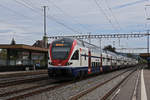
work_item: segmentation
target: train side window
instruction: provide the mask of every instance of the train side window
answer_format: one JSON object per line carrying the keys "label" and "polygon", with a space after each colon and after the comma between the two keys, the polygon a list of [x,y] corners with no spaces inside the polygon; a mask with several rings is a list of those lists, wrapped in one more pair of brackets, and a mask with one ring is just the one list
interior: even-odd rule
{"label": "train side window", "polygon": [[79,50],[76,50],[73,55],[71,59],[72,60],[79,60]]}
{"label": "train side window", "polygon": [[96,68],[98,66],[98,62],[96,62]]}
{"label": "train side window", "polygon": [[94,67],[94,62],[92,62],[92,67]]}
{"label": "train side window", "polygon": [[85,61],[86,59],[86,52],[85,54]]}
{"label": "train side window", "polygon": [[108,62],[110,61],[110,58],[107,58]]}

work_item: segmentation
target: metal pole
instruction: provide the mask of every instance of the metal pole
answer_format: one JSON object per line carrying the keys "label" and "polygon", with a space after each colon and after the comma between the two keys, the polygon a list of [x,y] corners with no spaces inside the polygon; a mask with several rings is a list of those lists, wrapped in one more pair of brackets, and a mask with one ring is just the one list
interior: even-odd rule
{"label": "metal pole", "polygon": [[99,39],[100,51],[101,49],[101,38],[99,38]]}
{"label": "metal pole", "polygon": [[120,37],[119,39],[119,48],[120,46]]}
{"label": "metal pole", "polygon": [[44,42],[44,47],[47,48],[47,40],[46,27],[46,7],[48,6],[43,6],[44,10],[44,34],[43,38]]}
{"label": "metal pole", "polygon": [[91,33],[89,33],[89,42],[91,45]]}
{"label": "metal pole", "polygon": [[44,10],[44,36],[46,36],[46,7],[48,6],[43,6]]}
{"label": "metal pole", "polygon": [[[149,36],[148,34],[147,36],[147,52],[149,56]],[[149,30],[148,33],[149,34]]]}
{"label": "metal pole", "polygon": [[115,47],[115,41],[113,41],[113,47]]}
{"label": "metal pole", "polygon": [[99,45],[100,49],[99,47],[100,51],[100,55],[102,51],[101,48],[102,50],[101,45],[101,38],[99,38]]}
{"label": "metal pole", "polygon": [[148,60],[147,58],[148,63],[148,67],[150,67],[149,54],[149,29],[147,32],[147,50],[148,58],[147,56]]}

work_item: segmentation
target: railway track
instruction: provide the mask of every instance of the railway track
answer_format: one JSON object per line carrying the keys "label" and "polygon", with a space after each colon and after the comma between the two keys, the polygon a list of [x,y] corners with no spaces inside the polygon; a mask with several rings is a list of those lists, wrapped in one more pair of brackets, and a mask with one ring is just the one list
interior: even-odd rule
{"label": "railway track", "polygon": [[43,80],[48,79],[48,75],[47,74],[44,74],[40,75],[35,75],[28,77],[24,78],[26,77],[19,77],[15,79],[13,78],[12,80],[11,78],[7,79],[3,80],[5,79],[1,80],[0,81],[0,88],[4,88],[5,87],[17,85],[25,83],[30,83],[31,82]]}
{"label": "railway track", "polygon": [[[60,82],[62,83],[57,82],[53,82],[45,84],[43,84],[35,86],[29,87],[22,89],[17,90],[9,92],[7,92],[0,94],[0,99],[3,98],[6,100],[17,100],[28,97],[39,94],[44,92],[51,91],[55,89],[63,87],[68,85],[74,83],[74,81],[68,81],[66,82]],[[84,94],[83,92],[81,96],[81,94],[70,98],[70,100],[75,100],[82,96],[83,94],[84,96],[85,91]],[[110,80],[115,78],[116,77],[117,77],[122,74],[127,72],[130,70],[127,70],[123,72],[110,79]],[[82,79],[84,80],[88,79],[86,78]],[[104,84],[106,83],[101,83],[101,85]],[[92,89],[89,90],[92,91]],[[77,80],[80,81],[82,80]],[[107,81],[109,81],[108,79]]]}
{"label": "railway track", "polygon": [[[125,71],[115,76],[110,79],[107,80],[92,87],[87,89],[87,90],[82,91],[77,94],[74,95],[69,98],[69,100],[77,100],[83,97],[89,93],[90,93],[96,89],[101,87],[109,82],[110,82],[120,76],[130,71],[131,70],[126,70],[128,71]],[[113,92],[127,79],[130,75],[133,75],[131,74],[137,70],[138,69],[135,69],[132,71],[126,76],[115,86],[103,96],[100,100],[107,100],[110,95],[114,93]]]}
{"label": "railway track", "polygon": [[131,72],[124,78],[115,86],[109,91],[105,94],[101,100],[107,100],[109,98],[107,97],[111,97],[109,96],[113,94],[115,90],[117,90],[122,83],[131,75],[133,74],[133,72],[137,71],[135,70],[134,70]]}
{"label": "railway track", "polygon": [[70,82],[66,82],[59,84],[58,83],[60,82],[53,82],[42,85],[35,86],[27,88],[14,91],[1,94],[0,95],[0,100],[2,98],[3,99],[4,98],[6,100],[17,100],[27,97],[39,94],[43,92],[44,92],[56,89],[57,88],[62,87],[66,85],[68,85],[74,82],[71,81]]}

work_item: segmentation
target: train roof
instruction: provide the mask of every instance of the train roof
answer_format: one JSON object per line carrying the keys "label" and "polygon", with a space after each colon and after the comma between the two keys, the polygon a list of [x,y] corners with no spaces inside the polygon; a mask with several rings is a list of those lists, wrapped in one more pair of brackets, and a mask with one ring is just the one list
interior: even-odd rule
{"label": "train roof", "polygon": [[[80,45],[80,46],[88,48],[94,50],[98,51],[102,53],[105,53],[113,55],[117,55],[118,54],[110,51],[99,49],[101,48],[93,44],[87,42],[80,39],[69,37],[62,37],[61,39],[69,40],[68,39],[72,41],[75,40],[77,40],[78,45]],[[60,40],[60,39],[59,39],[59,40]]]}
{"label": "train roof", "polygon": [[78,45],[80,45],[80,46],[88,48],[92,50],[102,52],[100,53],[105,53],[116,56],[128,58],[130,58],[126,56],[116,52],[117,53],[109,51],[100,49],[101,48],[93,44],[87,42],[80,39],[69,37],[63,37],[61,38],[54,41],[57,41],[62,40],[62,39],[67,42],[74,42],[72,41],[77,40]]}

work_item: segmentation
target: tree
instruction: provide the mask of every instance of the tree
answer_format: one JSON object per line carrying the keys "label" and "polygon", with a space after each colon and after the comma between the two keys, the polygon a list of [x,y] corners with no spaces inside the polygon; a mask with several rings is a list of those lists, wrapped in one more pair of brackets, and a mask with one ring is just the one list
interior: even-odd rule
{"label": "tree", "polygon": [[16,40],[15,42],[14,37],[11,42],[11,45],[15,45],[16,44]]}
{"label": "tree", "polygon": [[103,50],[111,51],[112,52],[116,52],[116,48],[111,46],[112,45],[107,45],[109,46],[105,46]]}

